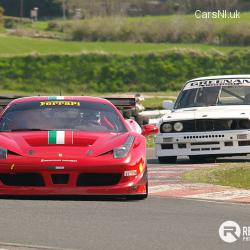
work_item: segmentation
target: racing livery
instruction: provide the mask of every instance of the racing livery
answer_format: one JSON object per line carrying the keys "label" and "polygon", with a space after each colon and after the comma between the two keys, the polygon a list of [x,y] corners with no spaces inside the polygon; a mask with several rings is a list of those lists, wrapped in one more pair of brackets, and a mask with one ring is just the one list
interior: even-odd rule
{"label": "racing livery", "polygon": [[94,97],[42,97],[28,97],[16,99],[9,103],[0,115],[0,195],[120,195],[127,198],[146,198],[148,193],[147,167],[146,160],[146,145],[144,136],[157,133],[158,129],[152,125],[146,125],[141,128],[134,120],[125,120],[115,106],[107,100]]}
{"label": "racing livery", "polygon": [[220,156],[245,155],[250,153],[250,75],[226,75],[224,76],[218,76],[204,77],[191,80],[187,82],[178,97],[172,110],[161,118],[159,124],[159,132],[155,138],[156,146],[156,154],[160,162],[175,162],[178,156],[188,156],[192,161],[201,160],[208,158],[214,159]]}

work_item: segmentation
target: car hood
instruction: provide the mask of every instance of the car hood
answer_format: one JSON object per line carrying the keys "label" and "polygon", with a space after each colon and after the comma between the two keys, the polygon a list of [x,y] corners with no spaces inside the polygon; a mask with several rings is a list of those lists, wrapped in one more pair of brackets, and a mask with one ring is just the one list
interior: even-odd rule
{"label": "car hood", "polygon": [[101,155],[111,151],[115,148],[120,146],[125,143],[126,140],[130,133],[131,132],[121,133],[113,133],[91,132],[69,131],[65,132],[61,131],[61,134],[64,133],[64,141],[58,141],[62,144],[58,144],[55,140],[50,140],[50,132],[44,131],[33,131],[31,132],[0,132],[0,147],[7,149],[13,153],[24,156],[26,155],[40,157],[51,157],[59,154],[60,153],[65,156],[76,157],[87,155],[92,157]]}
{"label": "car hood", "polygon": [[237,105],[233,106],[219,106],[199,107],[195,107],[182,109],[174,110],[169,114],[166,115],[162,117],[162,121],[178,121],[185,120],[206,119],[237,119],[235,118],[249,119],[250,117],[250,110],[249,106],[245,105]]}

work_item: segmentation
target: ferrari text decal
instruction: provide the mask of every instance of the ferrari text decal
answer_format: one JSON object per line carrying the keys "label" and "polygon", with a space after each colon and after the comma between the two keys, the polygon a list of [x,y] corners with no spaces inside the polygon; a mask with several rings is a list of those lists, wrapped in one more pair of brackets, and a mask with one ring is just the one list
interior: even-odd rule
{"label": "ferrari text decal", "polygon": [[41,103],[40,101],[40,106],[80,106],[80,102],[76,101],[42,101]]}
{"label": "ferrari text decal", "polygon": [[193,88],[206,87],[224,86],[232,86],[245,85],[249,85],[250,87],[250,79],[219,79],[215,80],[210,80],[194,81],[187,83],[184,89],[184,90]]}

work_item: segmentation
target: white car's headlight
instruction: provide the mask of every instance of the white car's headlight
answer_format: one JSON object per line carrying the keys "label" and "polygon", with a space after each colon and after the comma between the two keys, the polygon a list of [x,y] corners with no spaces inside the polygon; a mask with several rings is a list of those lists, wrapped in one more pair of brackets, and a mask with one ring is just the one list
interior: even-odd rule
{"label": "white car's headlight", "polygon": [[117,159],[126,157],[131,148],[131,147],[133,144],[135,138],[133,137],[135,136],[129,136],[126,141],[123,145],[113,150],[113,154],[114,158],[116,158]]}
{"label": "white car's headlight", "polygon": [[164,123],[161,128],[162,132],[166,133],[171,132],[173,128],[171,124],[169,123]]}
{"label": "white car's headlight", "polygon": [[174,125],[174,130],[178,132],[182,131],[183,129],[183,123],[179,122],[176,122]]}
{"label": "white car's headlight", "polygon": [[0,147],[0,159],[7,159],[7,155],[8,151],[7,149]]}

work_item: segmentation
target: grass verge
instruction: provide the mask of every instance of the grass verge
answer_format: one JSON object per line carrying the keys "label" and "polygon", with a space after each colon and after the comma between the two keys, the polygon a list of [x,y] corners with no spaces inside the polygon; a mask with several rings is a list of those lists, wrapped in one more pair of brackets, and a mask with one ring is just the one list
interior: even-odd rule
{"label": "grass verge", "polygon": [[47,39],[33,38],[23,37],[9,36],[1,33],[0,38],[0,54],[5,56],[10,55],[22,55],[34,53],[47,54],[71,54],[85,52],[102,52],[116,54],[130,54],[139,53],[162,52],[171,49],[183,49],[181,48],[191,49],[204,52],[210,52],[219,51],[223,53],[229,53],[234,50],[242,50],[248,47],[232,46],[215,46],[203,44],[192,44],[178,43],[174,44],[170,43],[144,43],[122,42],[77,42],[63,41],[52,39]]}
{"label": "grass verge", "polygon": [[[249,45],[249,28],[250,12],[245,13],[241,13],[240,18],[236,19],[223,18],[213,19],[197,19],[194,14],[190,15],[174,15],[149,17],[131,17],[131,18],[115,16],[116,17],[98,17],[82,20],[77,22],[72,20],[67,21],[55,20],[48,23],[48,30],[55,32],[63,31],[65,39],[77,41],[128,41],[141,43],[145,42],[154,43],[193,43],[246,46]],[[38,27],[39,30],[46,25],[42,22]]]}
{"label": "grass verge", "polygon": [[201,183],[207,183],[225,186],[229,186],[233,187],[240,188],[250,189],[250,163],[226,163],[222,164],[218,165],[220,166],[204,168],[188,171],[182,174],[182,180],[190,182]]}
{"label": "grass verge", "polygon": [[[82,95],[86,96],[107,97],[134,97],[136,93],[134,92],[125,92],[121,93],[121,92],[114,93],[106,92],[100,93],[92,91],[93,92],[88,92],[80,93],[76,91],[77,92],[69,92],[71,93],[65,92],[39,92],[25,91],[5,90],[0,89],[0,96],[8,95],[27,96],[42,95],[49,96],[65,95],[63,96],[72,95]],[[139,93],[146,98],[143,102],[143,106],[144,104],[149,105],[152,101],[152,103],[156,103],[154,107],[161,105],[160,101],[165,100],[174,100],[178,94],[178,92],[168,91],[164,92],[139,92]],[[150,99],[148,103],[147,99]],[[158,96],[162,96],[163,97],[158,97]],[[150,96],[149,98],[147,97]],[[150,107],[152,106],[147,106]]]}

